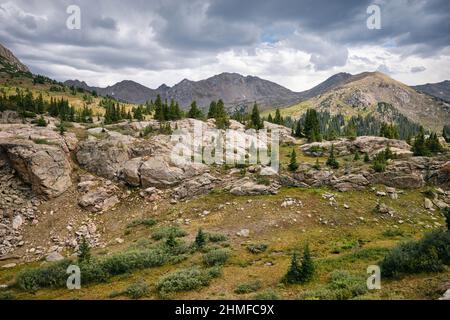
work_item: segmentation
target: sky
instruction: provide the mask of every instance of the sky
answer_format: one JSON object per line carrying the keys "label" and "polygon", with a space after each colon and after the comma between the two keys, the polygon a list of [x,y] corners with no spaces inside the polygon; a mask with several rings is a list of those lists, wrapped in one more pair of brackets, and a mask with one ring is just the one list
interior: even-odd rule
{"label": "sky", "polygon": [[[197,81],[224,72],[235,72],[245,75],[251,75],[276,82],[294,91],[306,90],[339,72],[358,73],[368,71],[381,71],[398,80],[410,85],[439,82],[450,79],[450,0],[328,0],[130,0],[126,1],[114,0],[0,0],[0,43],[7,47],[35,73],[43,74],[60,81],[75,79],[86,81],[90,86],[107,86],[123,80],[133,80],[154,89],[164,83],[171,86],[186,78]],[[80,8],[80,29],[67,28],[67,20],[74,21],[66,9],[73,4]],[[380,11],[379,20],[375,11],[369,10],[374,4]],[[368,28],[368,19],[372,27],[377,22],[377,28]]]}

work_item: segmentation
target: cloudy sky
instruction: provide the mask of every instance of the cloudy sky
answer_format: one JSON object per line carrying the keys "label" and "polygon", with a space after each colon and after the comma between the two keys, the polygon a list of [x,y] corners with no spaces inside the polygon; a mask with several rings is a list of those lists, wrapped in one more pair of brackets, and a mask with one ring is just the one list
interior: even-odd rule
{"label": "cloudy sky", "polygon": [[[308,89],[338,72],[355,73],[378,70],[410,85],[442,81],[450,78],[450,0],[348,0],[344,1],[298,0],[103,0],[96,1],[82,0],[0,0],[0,43],[8,47],[36,73],[44,74],[59,80],[80,79],[91,85],[107,86],[126,79],[136,81],[153,88],[162,84],[173,85],[183,79],[200,80],[222,72],[236,72],[246,75],[255,75],[278,83],[296,91]],[[81,30],[71,30],[65,25],[69,15],[66,11],[69,5],[78,5],[81,10]],[[381,10],[381,29],[367,28],[368,7],[375,3]]]}

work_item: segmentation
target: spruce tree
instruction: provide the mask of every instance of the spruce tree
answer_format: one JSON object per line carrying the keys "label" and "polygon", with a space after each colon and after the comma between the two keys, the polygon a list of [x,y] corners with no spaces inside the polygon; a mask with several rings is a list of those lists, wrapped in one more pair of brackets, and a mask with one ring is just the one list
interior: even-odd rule
{"label": "spruce tree", "polygon": [[217,103],[214,101],[212,101],[210,105],[208,115],[208,119],[211,119],[216,117],[217,109]]}
{"label": "spruce tree", "polygon": [[199,249],[203,248],[205,246],[206,242],[206,236],[202,229],[199,229],[195,240],[195,246]]}
{"label": "spruce tree", "polygon": [[308,137],[308,142],[317,142],[322,140],[320,132],[320,125],[318,117],[317,111],[313,109],[308,109],[306,113],[304,128],[307,139]]}
{"label": "spruce tree", "polygon": [[329,167],[334,169],[338,169],[340,165],[339,164],[339,163],[335,157],[334,150],[334,145],[332,145],[330,151],[330,153],[328,159],[326,163]]}
{"label": "spruce tree", "polygon": [[288,166],[288,167],[291,172],[295,172],[298,168],[299,166],[297,162],[297,159],[295,149],[293,149],[291,154],[290,157],[290,162]]}
{"label": "spruce tree", "polygon": [[292,256],[290,266],[286,274],[283,279],[283,282],[289,284],[297,284],[301,283],[301,268],[298,261],[297,254],[298,253],[294,253]]}
{"label": "spruce tree", "polygon": [[311,281],[313,277],[315,272],[315,267],[314,265],[308,243],[304,249],[301,264],[299,264],[296,252],[292,257],[290,266],[286,274],[283,279],[283,282],[289,284],[303,284]]}
{"label": "spruce tree", "polygon": [[276,124],[281,125],[285,124],[283,122],[283,118],[282,118],[280,110],[277,108],[276,110],[275,117],[273,121]]}
{"label": "spruce tree", "polygon": [[359,161],[360,159],[360,155],[358,150],[356,150],[354,157],[353,161],[354,160],[355,161]]}
{"label": "spruce tree", "polygon": [[274,122],[273,118],[271,114],[269,114],[267,121],[270,123],[274,123]]}
{"label": "spruce tree", "polygon": [[370,162],[370,158],[368,153],[366,152],[364,156],[364,161],[365,163],[369,163]]}
{"label": "spruce tree", "polygon": [[251,128],[258,130],[263,128],[264,127],[262,122],[261,120],[260,113],[258,107],[258,106],[255,101],[255,103],[254,106],[252,110],[251,119]]}
{"label": "spruce tree", "polygon": [[426,145],[425,136],[425,135],[423,127],[421,127],[419,131],[419,132],[415,138],[413,145],[413,150],[414,156],[427,156],[431,154]]}
{"label": "spruce tree", "polygon": [[203,118],[203,114],[201,110],[197,107],[197,105],[196,101],[193,101],[191,105],[190,109],[188,113],[188,117],[194,119],[201,119]]}
{"label": "spruce tree", "polygon": [[222,100],[219,100],[216,104],[214,108],[214,117],[216,121],[216,125],[218,129],[227,129],[229,126],[229,117],[227,112],[226,112],[224,104]]}
{"label": "spruce tree", "polygon": [[298,138],[302,138],[303,136],[302,132],[302,128],[300,120],[298,122],[297,120],[295,131],[294,136]]}

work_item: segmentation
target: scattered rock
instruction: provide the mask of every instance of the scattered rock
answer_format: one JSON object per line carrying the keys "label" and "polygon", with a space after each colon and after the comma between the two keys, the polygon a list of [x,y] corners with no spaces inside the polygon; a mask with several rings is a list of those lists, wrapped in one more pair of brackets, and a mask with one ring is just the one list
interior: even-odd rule
{"label": "scattered rock", "polygon": [[243,229],[241,230],[235,234],[240,237],[244,237],[246,238],[250,236],[250,230],[248,229]]}

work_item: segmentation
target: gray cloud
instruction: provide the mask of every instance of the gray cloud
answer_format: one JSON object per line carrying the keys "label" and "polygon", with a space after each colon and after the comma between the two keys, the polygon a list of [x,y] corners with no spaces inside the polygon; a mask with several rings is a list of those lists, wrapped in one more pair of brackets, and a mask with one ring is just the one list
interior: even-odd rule
{"label": "gray cloud", "polygon": [[[277,44],[309,54],[309,65],[304,65],[305,69],[324,71],[346,66],[349,59],[349,49],[360,46],[375,46],[403,56],[433,57],[441,55],[450,45],[450,0],[425,1],[421,0],[359,0],[337,1],[313,0],[190,0],[136,0],[127,2],[116,0],[89,1],[85,0],[40,0],[0,0],[0,42],[8,46],[31,66],[42,71],[45,63],[96,72],[124,72],[128,70],[141,70],[154,71],[195,69],[217,62],[217,56],[229,50],[242,51],[251,56],[256,54],[256,49],[264,43]],[[82,11],[82,29],[78,31],[69,30],[65,27],[67,5],[78,4]],[[374,2],[381,6],[382,30],[369,30],[366,26],[366,7]],[[354,57],[354,59],[376,67],[380,62],[372,61],[365,57]],[[416,67],[411,69],[412,74],[425,71]],[[383,70],[390,71],[383,62],[379,67]],[[266,71],[273,67],[267,66]]]}
{"label": "gray cloud", "polygon": [[412,67],[411,70],[412,73],[419,73],[424,71],[427,69],[423,66],[420,66],[416,67]]}

